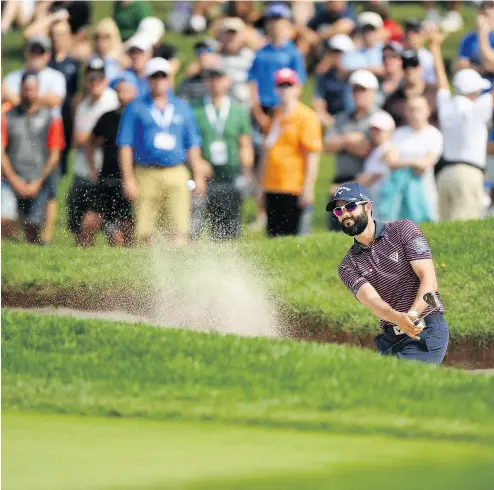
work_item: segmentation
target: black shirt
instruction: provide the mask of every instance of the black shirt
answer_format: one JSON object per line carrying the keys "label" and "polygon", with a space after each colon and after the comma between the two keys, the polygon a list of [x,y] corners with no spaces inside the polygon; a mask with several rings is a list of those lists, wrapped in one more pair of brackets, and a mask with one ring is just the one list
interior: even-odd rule
{"label": "black shirt", "polygon": [[159,57],[163,58],[167,60],[170,60],[177,57],[178,53],[176,47],[172,44],[164,42],[165,43],[160,43],[153,51],[153,56],[155,57]]}
{"label": "black shirt", "polygon": [[93,129],[92,135],[97,138],[103,138],[103,142],[102,146],[103,150],[103,164],[99,176],[103,180],[116,179],[121,180],[121,172],[118,157],[118,153],[116,141],[121,115],[121,110],[113,110],[102,115]]}
{"label": "black shirt", "polygon": [[80,62],[68,55],[63,61],[57,62],[54,56],[53,56],[50,61],[48,66],[60,72],[64,75],[66,82],[66,100],[70,100],[77,93],[78,89],[78,85],[80,70]]}
{"label": "black shirt", "polygon": [[52,12],[56,12],[57,10],[66,9],[69,14],[69,22],[72,34],[76,34],[81,29],[90,25],[91,9],[90,1],[54,1],[51,5],[49,11]]}

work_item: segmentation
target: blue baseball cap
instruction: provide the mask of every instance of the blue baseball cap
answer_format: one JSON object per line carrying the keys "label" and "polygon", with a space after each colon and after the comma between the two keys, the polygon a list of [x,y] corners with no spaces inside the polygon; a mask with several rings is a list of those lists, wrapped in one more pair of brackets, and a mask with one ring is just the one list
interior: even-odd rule
{"label": "blue baseball cap", "polygon": [[121,82],[124,81],[131,84],[132,85],[137,88],[137,77],[134,73],[127,71],[121,71],[115,78],[111,80],[110,85],[109,85],[111,89],[116,90],[117,85]]}
{"label": "blue baseball cap", "polygon": [[336,201],[357,202],[365,201],[367,202],[371,202],[369,195],[369,193],[366,188],[354,182],[344,183],[339,187],[331,198],[326,207],[326,211],[332,212],[336,206]]}
{"label": "blue baseball cap", "polygon": [[283,18],[292,19],[292,14],[290,8],[286,4],[280,3],[271,3],[266,9],[263,14],[264,19],[275,18]]}

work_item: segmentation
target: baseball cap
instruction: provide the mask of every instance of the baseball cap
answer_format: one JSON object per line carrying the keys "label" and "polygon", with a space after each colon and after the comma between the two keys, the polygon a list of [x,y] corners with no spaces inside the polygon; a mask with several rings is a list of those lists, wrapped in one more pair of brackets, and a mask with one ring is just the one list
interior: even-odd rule
{"label": "baseball cap", "polygon": [[145,34],[141,33],[137,33],[132,36],[125,44],[126,52],[130,51],[132,49],[138,49],[141,51],[150,51],[152,48],[152,41],[150,37],[147,33]]}
{"label": "baseball cap", "polygon": [[241,18],[237,17],[227,17],[220,21],[220,25],[219,29],[221,32],[225,32],[230,31],[239,32],[244,30],[246,26],[244,22]]}
{"label": "baseball cap", "polygon": [[383,51],[386,50],[390,50],[397,54],[401,54],[403,52],[403,48],[398,42],[394,41],[388,41],[383,47]]}
{"label": "baseball cap", "polygon": [[381,16],[375,12],[367,11],[361,13],[358,17],[358,24],[362,27],[366,26],[370,26],[376,29],[382,28],[383,24],[383,20]]}
{"label": "baseball cap", "polygon": [[133,73],[129,71],[121,71],[111,82],[109,86],[110,86],[111,89],[116,90],[117,87],[120,82],[126,82],[132,85],[137,88],[137,76]]}
{"label": "baseball cap", "polygon": [[159,18],[155,17],[146,17],[140,21],[137,30],[136,34],[143,34],[149,37],[150,41],[153,45],[160,41],[165,32],[165,27],[163,22]]}
{"label": "baseball cap", "polygon": [[332,50],[344,52],[351,51],[354,49],[354,43],[352,39],[348,36],[343,34],[338,34],[331,37],[327,42],[327,47]]}
{"label": "baseball cap", "polygon": [[404,26],[405,31],[412,31],[419,32],[422,28],[422,23],[420,20],[416,19],[409,19],[405,21]]}
{"label": "baseball cap", "polygon": [[394,120],[390,114],[385,111],[380,111],[373,113],[369,121],[369,127],[373,127],[385,131],[390,131],[395,129],[395,124]]}
{"label": "baseball cap", "polygon": [[275,74],[275,85],[277,86],[284,83],[288,83],[292,85],[298,84],[298,78],[297,73],[293,70],[289,68],[285,68],[278,70]]}
{"label": "baseball cap", "polygon": [[272,18],[281,18],[292,19],[292,14],[290,8],[286,4],[280,3],[271,3],[265,10],[263,14],[263,18],[267,19]]}
{"label": "baseball cap", "polygon": [[372,89],[377,90],[379,86],[379,83],[375,75],[371,72],[364,69],[360,69],[353,72],[350,76],[348,80],[349,86],[354,86],[358,85],[367,89]]}
{"label": "baseball cap", "polygon": [[356,202],[363,201],[371,202],[369,195],[369,193],[366,188],[354,182],[344,183],[339,187],[331,198],[326,207],[326,211],[332,212],[336,206],[336,201]]}
{"label": "baseball cap", "polygon": [[39,46],[42,47],[45,52],[50,50],[52,49],[52,45],[51,41],[48,37],[40,35],[34,35],[27,40],[26,45],[27,48],[31,48],[35,46]]}
{"label": "baseball cap", "polygon": [[104,62],[101,58],[97,57],[94,57],[89,60],[85,69],[86,73],[90,71],[99,72],[103,72],[104,74],[105,68]]}
{"label": "baseball cap", "polygon": [[156,57],[148,61],[145,68],[145,74],[144,72],[145,77],[149,77],[157,73],[162,72],[168,75],[171,71],[171,66],[169,62],[165,59]]}
{"label": "baseball cap", "polygon": [[420,61],[419,59],[418,52],[415,50],[411,49],[407,49],[407,50],[402,51],[401,56],[402,58],[403,68],[412,67],[416,67],[420,65]]}
{"label": "baseball cap", "polygon": [[470,68],[466,68],[458,71],[453,78],[453,86],[458,94],[464,95],[468,95],[478,91],[482,91],[491,88],[491,82],[484,78],[476,71]]}

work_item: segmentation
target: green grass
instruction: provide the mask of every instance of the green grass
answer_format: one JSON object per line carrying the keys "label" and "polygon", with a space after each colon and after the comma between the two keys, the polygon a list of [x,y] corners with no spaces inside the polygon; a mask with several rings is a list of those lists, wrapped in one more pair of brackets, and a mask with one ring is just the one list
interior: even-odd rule
{"label": "green grass", "polygon": [[[345,289],[338,276],[337,267],[351,243],[351,239],[343,234],[318,233],[312,236],[229,245],[206,244],[193,246],[185,250],[163,252],[169,262],[175,263],[174,275],[190,279],[195,279],[194,264],[203,259],[221,261],[225,258],[236,256],[260,269],[265,279],[266,294],[276,297],[277,301],[296,313],[320,320],[334,328],[352,331],[376,332],[378,320]],[[161,292],[158,275],[170,273],[150,250],[119,250],[100,248],[83,250],[74,248],[41,248],[6,243],[3,247],[2,260],[2,286],[10,290],[29,292],[42,291],[62,292],[72,290],[81,294],[109,291],[152,296]],[[433,251],[440,292],[446,308],[446,315],[453,338],[467,337],[473,341],[481,342],[493,337],[494,325],[486,313],[490,310],[494,285],[494,220],[488,220],[457,223],[426,224],[423,228]]]}
{"label": "green grass", "polygon": [[412,438],[421,437],[494,443],[494,378],[386,358],[355,348],[259,338],[250,339],[233,336],[118,324],[100,321],[34,315],[2,311],[2,409],[7,410],[46,412],[92,416],[114,416],[168,420],[208,421],[360,434],[384,434]]}
{"label": "green grass", "polygon": [[340,490],[394,490],[397,484],[404,490],[429,489],[463,490],[474,486],[475,490],[491,489],[494,454],[492,448],[479,445],[420,440],[403,440],[378,436],[367,437],[330,435],[324,432],[301,432],[277,429],[232,427],[214,423],[207,424],[106,419],[7,413],[3,414],[3,435],[2,482],[5,489],[18,490],[156,490],[256,489],[288,490],[336,488]]}

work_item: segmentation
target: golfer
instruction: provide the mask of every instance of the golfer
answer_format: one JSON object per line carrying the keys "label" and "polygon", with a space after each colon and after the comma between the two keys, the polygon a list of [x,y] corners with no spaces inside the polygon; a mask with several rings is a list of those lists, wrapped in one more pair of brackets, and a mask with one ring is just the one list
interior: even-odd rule
{"label": "golfer", "polygon": [[[443,316],[444,308],[437,292],[437,281],[431,251],[423,234],[417,225],[409,220],[400,220],[383,223],[374,221],[372,217],[372,205],[368,191],[355,182],[341,184],[327,205],[326,210],[334,213],[343,232],[355,238],[353,245],[339,266],[339,274],[342,281],[358,300],[381,319],[382,334],[375,337],[375,344],[381,354],[440,365],[445,355],[449,337],[449,330]],[[435,310],[423,300],[424,293],[434,292],[438,301],[438,306]]]}

